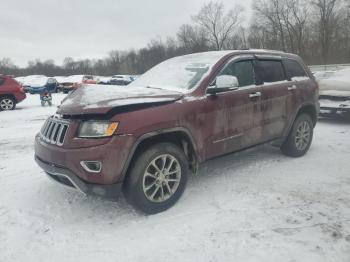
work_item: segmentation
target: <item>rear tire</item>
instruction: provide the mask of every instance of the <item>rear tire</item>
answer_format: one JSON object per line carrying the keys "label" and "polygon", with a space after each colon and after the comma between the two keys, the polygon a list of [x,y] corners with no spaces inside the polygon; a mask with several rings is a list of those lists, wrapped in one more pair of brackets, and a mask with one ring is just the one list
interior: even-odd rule
{"label": "rear tire", "polygon": [[300,114],[296,119],[293,124],[292,128],[287,138],[281,147],[282,153],[288,156],[295,157],[300,157],[306,154],[310,147],[312,142],[313,136],[313,130],[314,126],[311,117],[307,114]]}
{"label": "rear tire", "polygon": [[147,214],[154,214],[164,211],[174,205],[181,196],[185,188],[187,182],[188,168],[188,161],[183,151],[176,145],[169,143],[159,143],[147,149],[138,156],[126,179],[124,187],[124,192],[127,199],[133,206]]}
{"label": "rear tire", "polygon": [[7,96],[3,96],[5,97],[0,97],[0,111],[5,111],[14,110],[16,107],[16,100],[14,98]]}

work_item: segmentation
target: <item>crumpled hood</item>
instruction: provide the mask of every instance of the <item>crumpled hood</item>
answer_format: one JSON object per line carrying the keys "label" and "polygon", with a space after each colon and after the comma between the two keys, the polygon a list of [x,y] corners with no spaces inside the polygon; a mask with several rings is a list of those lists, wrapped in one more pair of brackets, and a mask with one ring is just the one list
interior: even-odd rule
{"label": "crumpled hood", "polygon": [[99,114],[104,114],[113,109],[119,107],[126,107],[129,105],[148,105],[152,106],[160,103],[176,101],[182,97],[183,93],[175,91],[160,89],[140,87],[117,86],[105,85],[87,85],[79,88],[67,96],[62,102],[57,111],[58,114],[67,115]]}

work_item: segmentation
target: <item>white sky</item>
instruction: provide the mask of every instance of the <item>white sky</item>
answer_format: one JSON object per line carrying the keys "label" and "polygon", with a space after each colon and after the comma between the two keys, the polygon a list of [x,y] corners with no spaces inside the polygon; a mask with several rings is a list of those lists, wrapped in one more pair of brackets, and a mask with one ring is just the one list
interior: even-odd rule
{"label": "white sky", "polygon": [[[196,14],[202,5],[209,1],[197,0],[102,0],[95,1],[79,0],[2,0],[0,19],[0,58],[6,57],[10,58],[18,65],[22,66],[26,65],[28,60],[41,59],[54,59],[57,63],[61,63],[64,57],[70,56],[74,58],[96,58],[105,57],[110,50],[125,50],[143,47],[153,38],[160,37],[165,40],[167,36],[174,36],[181,25],[190,22],[191,16]],[[222,0],[228,9],[240,3],[248,11],[250,7],[251,0]]]}

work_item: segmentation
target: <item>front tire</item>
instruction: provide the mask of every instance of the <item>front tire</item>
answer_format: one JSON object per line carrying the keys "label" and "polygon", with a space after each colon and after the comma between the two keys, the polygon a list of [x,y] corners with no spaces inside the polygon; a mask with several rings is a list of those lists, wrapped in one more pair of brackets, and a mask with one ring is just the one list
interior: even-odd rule
{"label": "front tire", "polygon": [[126,179],[124,189],[127,200],[137,208],[147,214],[154,214],[164,211],[174,205],[181,196],[185,188],[187,182],[188,168],[188,161],[183,151],[176,145],[169,143],[159,143],[149,148],[139,155],[133,165]]}
{"label": "front tire", "polygon": [[282,153],[288,156],[295,157],[300,157],[306,154],[310,147],[312,142],[313,136],[313,130],[314,126],[311,117],[307,114],[300,114],[296,119],[293,124],[292,128],[286,140],[281,147]]}
{"label": "front tire", "polygon": [[16,101],[11,97],[1,97],[0,100],[0,111],[5,111],[14,110],[16,107]]}

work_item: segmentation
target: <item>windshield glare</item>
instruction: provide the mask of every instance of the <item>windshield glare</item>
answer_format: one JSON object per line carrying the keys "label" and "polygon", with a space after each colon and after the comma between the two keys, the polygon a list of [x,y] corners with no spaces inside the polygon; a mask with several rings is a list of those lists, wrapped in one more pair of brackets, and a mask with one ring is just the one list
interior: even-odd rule
{"label": "windshield glare", "polygon": [[209,53],[195,54],[172,58],[161,63],[151,69],[131,83],[130,86],[137,86],[150,87],[175,90],[188,90],[194,88],[210,71],[212,67],[223,55],[215,52]]}

